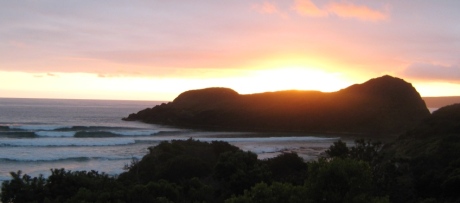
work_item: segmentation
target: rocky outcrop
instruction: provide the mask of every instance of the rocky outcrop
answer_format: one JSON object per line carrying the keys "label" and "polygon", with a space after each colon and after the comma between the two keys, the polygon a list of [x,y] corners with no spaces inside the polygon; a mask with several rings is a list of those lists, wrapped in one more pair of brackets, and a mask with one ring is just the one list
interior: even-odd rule
{"label": "rocky outcrop", "polygon": [[172,102],[155,106],[130,115],[123,120],[137,120],[149,123],[165,124],[191,128],[211,128],[225,130],[281,131],[297,131],[330,133],[373,133],[378,134],[399,133],[412,127],[430,114],[419,94],[412,85],[401,79],[388,76],[372,79],[362,84],[357,84],[336,92],[326,93],[315,91],[282,91],[243,95],[227,88],[211,88],[187,91],[181,94]]}

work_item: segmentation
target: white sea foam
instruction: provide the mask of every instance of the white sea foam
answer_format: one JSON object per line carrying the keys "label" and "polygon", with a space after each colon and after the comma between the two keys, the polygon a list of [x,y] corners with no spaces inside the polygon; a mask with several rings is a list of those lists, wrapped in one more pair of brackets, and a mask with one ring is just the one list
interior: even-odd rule
{"label": "white sea foam", "polygon": [[76,132],[72,131],[65,131],[67,132],[59,131],[38,131],[34,133],[37,134],[35,135],[42,137],[72,137],[74,136]]}
{"label": "white sea foam", "polygon": [[38,138],[34,139],[27,138],[23,139],[4,139],[0,140],[0,146],[24,147],[29,146],[39,147],[54,146],[109,146],[120,145],[135,144],[135,139],[123,138],[116,139],[104,138],[84,138],[86,139],[78,138],[58,138],[60,139],[52,138]]}
{"label": "white sea foam", "polygon": [[194,138],[197,140],[210,142],[208,141],[216,141],[235,142],[297,142],[301,141],[312,142],[316,142],[336,140],[340,138],[331,138],[319,137],[307,136],[305,137],[252,137],[240,138],[242,137],[234,138]]}
{"label": "white sea foam", "polygon": [[310,136],[300,137],[238,137],[234,138],[208,137],[195,137],[184,135],[182,136],[161,136],[143,137],[139,137],[135,139],[136,141],[143,142],[155,141],[156,142],[175,140],[186,140],[191,138],[195,140],[206,142],[218,141],[222,141],[232,143],[265,143],[264,145],[271,143],[276,145],[278,143],[288,142],[292,143],[293,142],[301,144],[304,143],[320,143],[324,142],[327,143],[340,139],[338,138],[314,137]]}
{"label": "white sea foam", "polygon": [[258,145],[240,145],[239,148],[246,151],[250,151],[257,154],[272,153],[285,151],[289,150],[288,148],[280,146],[276,146]]}
{"label": "white sea foam", "polygon": [[50,131],[58,129],[66,128],[70,128],[70,126],[51,125],[50,125],[12,125],[8,127],[11,129],[23,130],[30,131],[42,131],[42,130],[46,131]]}
{"label": "white sea foam", "polygon": [[129,160],[129,156],[128,158],[124,157],[97,157],[77,156],[73,156],[65,157],[67,156],[53,157],[55,156],[46,157],[40,156],[42,157],[37,157],[33,156],[35,157],[18,157],[13,159],[5,158],[0,158],[0,161],[21,162],[37,162],[39,161],[44,162],[65,161],[79,161],[100,160]]}
{"label": "white sea foam", "polygon": [[124,136],[148,136],[153,135],[159,133],[159,131],[155,130],[118,130],[116,131],[108,131],[111,133]]}

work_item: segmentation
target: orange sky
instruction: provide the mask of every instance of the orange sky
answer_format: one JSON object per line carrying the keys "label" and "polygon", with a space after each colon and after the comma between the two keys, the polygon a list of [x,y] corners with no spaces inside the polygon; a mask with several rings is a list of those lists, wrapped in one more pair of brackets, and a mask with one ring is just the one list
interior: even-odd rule
{"label": "orange sky", "polygon": [[460,1],[387,1],[337,0],[325,1],[303,0],[257,0],[213,1],[209,0],[191,1],[120,1],[57,0],[39,1],[18,0],[2,2],[0,9],[0,97],[162,100],[171,100],[183,91],[214,86],[229,87],[241,93],[249,93],[293,89],[336,91],[349,85],[387,74],[402,78],[412,83],[423,96],[460,96],[460,27],[457,22],[460,17],[456,8],[460,8]]}

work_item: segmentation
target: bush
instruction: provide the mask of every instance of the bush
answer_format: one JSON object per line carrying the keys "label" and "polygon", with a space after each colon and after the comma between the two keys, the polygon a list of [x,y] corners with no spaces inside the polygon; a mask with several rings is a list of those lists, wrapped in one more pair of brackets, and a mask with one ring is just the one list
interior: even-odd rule
{"label": "bush", "polygon": [[302,185],[307,176],[307,169],[308,171],[307,163],[303,162],[305,161],[295,153],[283,153],[275,157],[268,159],[264,161],[267,165],[271,173],[271,176],[273,181],[289,183],[296,185]]}
{"label": "bush", "polygon": [[218,161],[214,169],[214,173],[213,177],[221,183],[223,187],[229,190],[233,194],[242,194],[244,190],[249,188],[259,182],[268,180],[271,174],[270,173],[267,166],[264,163],[257,159],[257,155],[251,152],[235,151],[237,152],[228,152],[224,153],[220,156]]}
{"label": "bush", "polygon": [[369,202],[371,194],[372,177],[371,168],[367,162],[350,159],[335,158],[330,161],[323,159],[314,162],[309,165],[309,176],[305,184],[309,191],[310,197],[316,201],[335,202],[356,202],[358,198],[363,200],[358,202]]}
{"label": "bush", "polygon": [[245,191],[243,195],[238,196],[234,196],[226,200],[225,203],[250,203],[254,202],[275,203],[283,202],[290,203],[300,203],[313,202],[308,199],[307,192],[306,188],[302,186],[294,186],[287,183],[283,183],[275,182],[269,186],[263,182],[257,184],[250,189]]}

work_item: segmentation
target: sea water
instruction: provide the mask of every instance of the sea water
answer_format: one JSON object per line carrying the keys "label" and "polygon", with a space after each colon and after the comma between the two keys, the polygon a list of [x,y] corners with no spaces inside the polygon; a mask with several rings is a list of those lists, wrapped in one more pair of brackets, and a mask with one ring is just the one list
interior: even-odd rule
{"label": "sea water", "polygon": [[112,174],[120,174],[125,163],[129,163],[131,158],[139,158],[145,153],[150,141],[144,142],[140,138],[148,138],[162,132],[178,130],[160,126],[145,124],[137,122],[124,122],[120,119],[130,113],[161,103],[159,102],[131,101],[64,100],[38,99],[9,99],[1,98],[0,103],[0,181],[10,179],[9,172],[20,170],[24,173],[35,176],[39,174],[48,175],[51,168],[64,168],[70,170],[97,170]]}
{"label": "sea water", "polygon": [[84,100],[32,99],[20,99],[0,98],[0,182],[11,179],[9,172],[20,170],[28,175],[35,176],[42,174],[46,176],[50,174],[50,169],[57,168],[63,168],[74,171],[79,170],[94,170],[112,175],[123,173],[123,167],[134,159],[139,159],[147,153],[149,147],[154,146],[161,142],[176,139],[187,139],[191,138],[203,141],[219,140],[228,142],[245,150],[249,150],[258,154],[260,158],[268,158],[283,152],[292,151],[300,152],[306,159],[315,157],[338,138],[321,137],[300,135],[292,136],[264,136],[243,132],[208,132],[135,122],[122,121],[121,118],[125,117],[132,113],[162,103],[153,101],[118,101]]}

